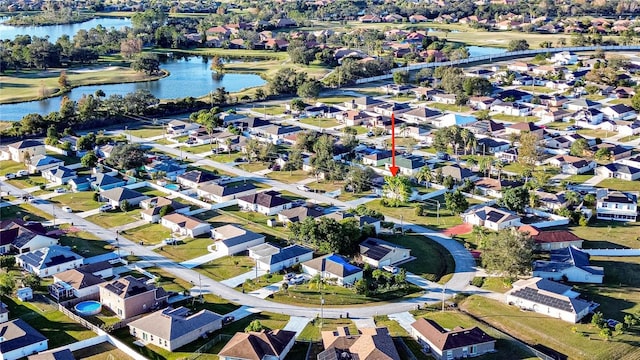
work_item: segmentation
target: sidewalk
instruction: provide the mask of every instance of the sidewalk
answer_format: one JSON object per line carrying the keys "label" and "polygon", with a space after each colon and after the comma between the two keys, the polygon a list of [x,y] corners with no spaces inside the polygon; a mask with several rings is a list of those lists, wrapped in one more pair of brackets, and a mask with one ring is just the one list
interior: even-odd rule
{"label": "sidewalk", "polygon": [[292,331],[296,333],[296,338],[300,335],[303,330],[312,319],[307,317],[303,317],[291,316],[288,322],[283,329],[283,330]]}
{"label": "sidewalk", "polygon": [[263,299],[265,299],[274,293],[280,290],[280,289],[282,285],[285,281],[284,280],[279,282],[271,284],[265,287],[249,292],[249,296],[250,295]]}
{"label": "sidewalk", "polygon": [[408,311],[404,312],[391,314],[388,315],[388,319],[397,321],[401,327],[405,329],[409,334],[413,333],[411,325],[415,320],[414,316],[410,313]]}

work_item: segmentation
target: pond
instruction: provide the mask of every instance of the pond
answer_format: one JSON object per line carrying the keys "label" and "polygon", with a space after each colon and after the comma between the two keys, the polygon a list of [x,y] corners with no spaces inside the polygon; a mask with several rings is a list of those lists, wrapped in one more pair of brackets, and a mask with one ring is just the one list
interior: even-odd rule
{"label": "pond", "polygon": [[[162,62],[161,68],[170,72],[169,76],[156,81],[103,85],[82,86],[74,89],[69,93],[65,94],[72,100],[79,100],[83,94],[94,94],[99,88],[107,95],[118,94],[123,95],[141,89],[147,89],[156,97],[162,99],[172,99],[188,97],[198,97],[206,95],[220,87],[224,87],[228,92],[235,92],[247,88],[261,86],[267,82],[258,75],[250,74],[227,73],[221,78],[214,77],[209,64],[204,58],[195,56],[180,59],[168,58]],[[62,97],[56,97],[43,100],[0,105],[0,120],[7,121],[18,121],[24,116],[30,113],[38,113],[44,115],[50,112],[59,110]]]}
{"label": "pond", "polygon": [[489,47],[479,46],[468,46],[467,48],[469,51],[470,57],[482,56],[491,55],[502,54],[508,51],[504,48]]}
{"label": "pond", "polygon": [[50,42],[55,43],[60,36],[67,35],[71,38],[80,30],[88,30],[100,25],[107,29],[113,28],[120,29],[126,26],[131,26],[131,20],[128,18],[96,18],[85,22],[72,24],[58,25],[34,26],[13,26],[1,24],[9,19],[9,17],[0,17],[0,37],[3,39],[9,39],[13,40],[17,35],[28,35],[40,37],[48,36]]}

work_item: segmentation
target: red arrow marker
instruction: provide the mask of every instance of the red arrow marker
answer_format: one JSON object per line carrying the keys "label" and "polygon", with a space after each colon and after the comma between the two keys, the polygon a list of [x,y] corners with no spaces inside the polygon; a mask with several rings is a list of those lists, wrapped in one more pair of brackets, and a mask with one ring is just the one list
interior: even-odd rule
{"label": "red arrow marker", "polygon": [[399,169],[396,165],[395,156],[396,152],[395,147],[395,117],[393,113],[392,112],[391,119],[391,142],[392,160],[392,164],[390,168],[389,169],[391,173],[394,178],[396,176],[399,170]]}

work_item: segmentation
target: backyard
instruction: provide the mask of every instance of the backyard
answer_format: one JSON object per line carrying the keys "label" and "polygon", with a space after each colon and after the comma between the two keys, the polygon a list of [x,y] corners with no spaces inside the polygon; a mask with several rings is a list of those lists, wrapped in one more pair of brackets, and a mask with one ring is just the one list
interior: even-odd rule
{"label": "backyard", "polygon": [[435,282],[448,280],[455,270],[455,263],[451,254],[442,246],[436,242],[422,235],[414,234],[386,236],[382,239],[412,250],[410,255],[417,258],[399,266],[410,272]]}

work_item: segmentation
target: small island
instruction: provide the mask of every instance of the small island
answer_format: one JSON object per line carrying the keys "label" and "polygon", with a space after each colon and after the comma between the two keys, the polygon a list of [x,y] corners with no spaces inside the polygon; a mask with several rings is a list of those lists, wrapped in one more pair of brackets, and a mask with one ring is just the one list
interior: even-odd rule
{"label": "small island", "polygon": [[13,16],[2,24],[16,26],[35,26],[58,25],[81,23],[95,18],[92,14],[78,12],[68,8],[65,8],[57,10],[46,10],[36,13],[21,13]]}

